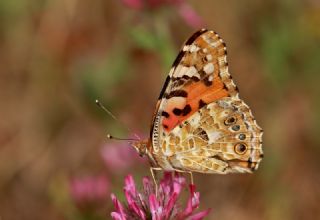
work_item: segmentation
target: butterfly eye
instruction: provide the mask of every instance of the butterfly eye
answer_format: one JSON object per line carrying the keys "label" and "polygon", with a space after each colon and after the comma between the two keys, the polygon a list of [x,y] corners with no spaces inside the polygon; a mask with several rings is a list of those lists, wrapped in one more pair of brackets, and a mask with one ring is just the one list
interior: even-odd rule
{"label": "butterfly eye", "polygon": [[239,143],[235,145],[234,148],[234,149],[236,153],[241,155],[245,153],[247,150],[247,146],[246,145],[242,143]]}
{"label": "butterfly eye", "polygon": [[231,125],[235,123],[236,122],[236,118],[234,116],[230,116],[232,117],[227,118],[224,123],[224,124],[228,126],[229,125]]}

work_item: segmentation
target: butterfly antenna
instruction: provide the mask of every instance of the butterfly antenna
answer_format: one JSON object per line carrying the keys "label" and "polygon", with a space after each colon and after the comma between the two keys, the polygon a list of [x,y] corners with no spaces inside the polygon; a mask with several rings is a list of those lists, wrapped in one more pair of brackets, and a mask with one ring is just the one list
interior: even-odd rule
{"label": "butterfly antenna", "polygon": [[96,101],[95,101],[98,106],[99,107],[104,111],[116,121],[120,122],[128,131],[129,133],[133,133],[134,135],[137,139],[128,139],[118,138],[114,137],[109,134],[108,135],[108,139],[121,140],[139,140],[141,139],[137,134],[132,132],[125,124],[118,119],[117,118],[113,113],[112,115],[112,112],[107,109],[97,98]]}
{"label": "butterfly antenna", "polygon": [[114,120],[119,121],[116,117],[117,116],[115,116],[102,104],[101,104],[99,100],[96,100],[96,104],[110,116],[114,119]]}
{"label": "butterfly antenna", "polygon": [[123,138],[115,137],[109,134],[107,134],[107,138],[110,139],[122,141],[138,141],[141,139],[127,138]]}

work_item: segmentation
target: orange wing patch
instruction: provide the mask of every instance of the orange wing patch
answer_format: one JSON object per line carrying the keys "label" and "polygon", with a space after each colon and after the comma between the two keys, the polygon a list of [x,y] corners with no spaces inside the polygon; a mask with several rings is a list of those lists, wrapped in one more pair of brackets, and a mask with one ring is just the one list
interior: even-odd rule
{"label": "orange wing patch", "polygon": [[220,78],[215,78],[211,86],[207,86],[201,81],[193,83],[185,87],[184,90],[187,94],[187,97],[173,97],[167,100],[167,104],[163,114],[164,117],[162,121],[162,125],[166,132],[169,132],[179,124],[181,123],[205,105],[227,96],[229,96],[229,94],[223,83]]}

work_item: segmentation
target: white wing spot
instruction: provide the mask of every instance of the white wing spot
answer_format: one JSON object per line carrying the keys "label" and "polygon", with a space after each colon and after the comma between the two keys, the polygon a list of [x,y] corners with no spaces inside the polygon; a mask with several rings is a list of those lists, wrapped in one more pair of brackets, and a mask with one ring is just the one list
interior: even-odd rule
{"label": "white wing spot", "polygon": [[220,44],[220,42],[218,41],[212,41],[211,40],[210,45],[215,48],[219,46]]}
{"label": "white wing spot", "polygon": [[210,131],[212,132],[207,132],[208,137],[209,139],[208,143],[211,144],[215,142],[221,135],[220,136],[220,132],[214,131]]}
{"label": "white wing spot", "polygon": [[211,54],[208,54],[206,57],[207,60],[210,61],[211,61],[213,57],[212,56]]}
{"label": "white wing spot", "polygon": [[189,49],[189,45],[185,45],[182,50],[184,51],[188,51]]}
{"label": "white wing spot", "polygon": [[210,74],[214,72],[214,65],[211,63],[206,64],[203,68],[204,70],[207,74]]}
{"label": "white wing spot", "polygon": [[220,67],[221,66],[226,63],[226,57],[225,56],[223,57],[218,57],[218,61]]}
{"label": "white wing spot", "polygon": [[197,52],[200,48],[193,44],[192,44],[189,49],[190,52]]}
{"label": "white wing spot", "polygon": [[196,77],[200,78],[200,76],[197,70],[194,66],[188,67],[182,65],[178,65],[175,72],[175,77],[183,77],[185,75],[191,77],[195,76]]}
{"label": "white wing spot", "polygon": [[170,69],[169,76],[172,77],[175,69],[175,67],[173,67]]}

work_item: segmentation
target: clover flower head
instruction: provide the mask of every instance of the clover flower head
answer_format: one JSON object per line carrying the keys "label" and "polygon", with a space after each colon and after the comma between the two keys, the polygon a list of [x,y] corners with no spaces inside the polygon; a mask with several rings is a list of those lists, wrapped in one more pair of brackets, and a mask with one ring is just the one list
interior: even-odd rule
{"label": "clover flower head", "polygon": [[190,194],[185,208],[181,207],[178,200],[182,190],[186,187],[185,178],[177,175],[173,176],[169,173],[165,173],[157,189],[157,196],[156,194],[156,190],[152,180],[148,177],[144,177],[142,181],[143,185],[143,189],[139,192],[136,187],[132,176],[128,175],[125,179],[125,184],[124,191],[127,202],[124,206],[112,193],[111,196],[115,209],[116,210],[110,214],[114,220],[126,220],[139,219],[146,220],[150,219],[155,220],[172,220],[174,219],[181,220],[185,219],[200,220],[207,216],[210,210],[194,213],[199,206],[200,202],[200,196],[199,192],[195,192],[195,185],[189,185]]}

